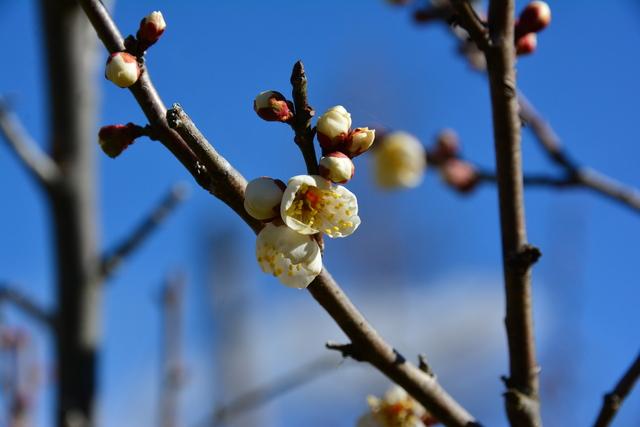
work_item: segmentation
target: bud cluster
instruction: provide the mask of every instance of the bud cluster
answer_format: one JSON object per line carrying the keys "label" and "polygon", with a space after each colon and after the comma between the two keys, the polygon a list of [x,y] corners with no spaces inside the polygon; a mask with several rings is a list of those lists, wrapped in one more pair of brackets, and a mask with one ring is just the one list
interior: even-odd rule
{"label": "bud cluster", "polygon": [[547,2],[535,0],[531,2],[523,9],[518,18],[514,29],[514,33],[516,52],[519,55],[525,55],[533,53],[537,47],[537,34],[546,28],[551,23],[551,12]]}
{"label": "bud cluster", "polygon": [[431,163],[439,169],[441,177],[445,183],[460,193],[468,193],[475,189],[479,181],[480,177],[474,165],[464,160],[460,156],[460,144],[458,136],[453,130],[446,129],[437,134],[435,147],[429,151],[428,156]]}

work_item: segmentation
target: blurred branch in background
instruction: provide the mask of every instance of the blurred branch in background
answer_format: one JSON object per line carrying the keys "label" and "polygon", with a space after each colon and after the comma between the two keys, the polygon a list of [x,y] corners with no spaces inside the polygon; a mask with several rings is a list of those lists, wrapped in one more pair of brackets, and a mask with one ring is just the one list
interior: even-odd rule
{"label": "blurred branch in background", "polygon": [[33,319],[48,327],[54,327],[54,318],[49,311],[42,307],[29,297],[19,291],[17,286],[13,286],[5,283],[0,283],[0,306],[4,303],[10,303],[15,307],[19,309]]}
{"label": "blurred branch in background", "polygon": [[593,427],[606,427],[611,423],[617,412],[620,408],[624,400],[631,391],[640,376],[640,355],[639,353],[634,361],[621,378],[613,390],[605,395],[603,405],[599,413],[596,421]]}
{"label": "blurred branch in background", "polygon": [[166,283],[162,291],[161,303],[162,321],[161,372],[161,384],[159,408],[159,427],[176,427],[180,425],[179,397],[185,378],[185,370],[182,356],[183,340],[184,306],[184,295],[186,280],[183,273],[176,273],[167,278]]}
{"label": "blurred branch in background", "polygon": [[140,223],[135,229],[118,244],[113,249],[109,250],[103,258],[101,265],[101,272],[103,280],[107,280],[114,274],[124,261],[129,257],[147,241],[151,236],[188,195],[188,190],[185,184],[179,183],[173,186],[166,195]]}

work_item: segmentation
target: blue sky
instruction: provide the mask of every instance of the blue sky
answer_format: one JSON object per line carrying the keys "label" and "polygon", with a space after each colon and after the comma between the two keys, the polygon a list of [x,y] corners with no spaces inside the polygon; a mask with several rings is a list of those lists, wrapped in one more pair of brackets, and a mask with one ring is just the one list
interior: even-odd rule
{"label": "blue sky", "polygon": [[[269,175],[283,179],[303,172],[304,165],[286,126],[260,121],[252,110],[253,97],[267,88],[287,93],[291,65],[302,58],[308,72],[310,101],[319,113],[336,104],[347,106],[357,126],[380,125],[412,132],[428,145],[441,127],[454,127],[462,138],[465,156],[485,166],[493,166],[490,112],[486,80],[466,68],[445,28],[413,26],[407,10],[389,7],[384,1],[323,2],[191,1],[119,1],[114,16],[123,33],[135,32],[140,18],[152,10],[162,10],[169,27],[162,39],[148,54],[149,69],[165,103],[180,102],[217,149],[248,178]],[[353,237],[328,243],[326,264],[375,325],[410,358],[417,352],[439,353],[440,379],[488,425],[506,425],[501,409],[499,375],[507,373],[502,330],[499,234],[495,188],[483,187],[467,198],[452,193],[431,173],[419,189],[394,193],[380,192],[373,187],[367,155],[362,157],[350,187],[358,196],[363,224]],[[322,353],[324,341],[342,337],[305,293],[286,289],[260,272],[253,256],[253,235],[226,207],[193,185],[191,197],[108,286],[104,320],[105,351],[101,370],[103,425],[127,425],[127,418],[154,415],[159,327],[157,297],[163,276],[179,267],[190,275],[186,356],[193,368],[210,369],[221,329],[213,325],[202,300],[207,273],[206,236],[231,233],[244,296],[248,302],[246,350],[257,373],[248,379],[258,383]],[[533,276],[542,375],[543,411],[549,425],[583,425],[593,419],[603,391],[609,389],[639,349],[637,264],[640,215],[587,192],[534,189],[525,192],[529,238],[545,253]],[[640,9],[633,1],[550,2],[554,23],[540,36],[538,52],[518,63],[518,85],[552,124],[571,153],[579,161],[634,186],[640,186],[638,122]],[[0,279],[16,282],[43,304],[53,304],[51,246],[46,202],[4,144],[0,146],[0,192],[4,200],[0,214]],[[173,183],[191,178],[159,144],[143,139],[116,160],[99,155],[100,235],[105,249],[125,235]],[[11,96],[17,113],[37,141],[46,141],[46,98],[36,1],[0,1],[0,35],[17,43],[5,43],[5,66],[0,67],[0,94]],[[386,383],[370,369],[346,363],[340,372],[266,407],[262,419],[274,426],[296,426],[312,415],[324,414],[322,401],[335,407],[333,425],[350,425],[364,407],[366,393],[382,393]],[[446,319],[483,310],[472,307],[480,294],[486,296],[497,314],[482,332],[492,337],[485,366],[473,361],[472,354],[481,350],[462,346],[464,358]],[[442,332],[430,330],[424,349],[392,323],[379,298],[412,301],[412,295],[455,303],[413,314],[410,330],[420,334],[443,321]],[[97,64],[96,83],[102,90],[99,125],[131,121],[143,123],[143,116],[130,94],[101,79],[102,64]],[[191,426],[218,400],[231,398],[215,381],[199,381],[197,371],[184,399],[186,425]],[[531,136],[525,130],[523,144],[525,171],[553,171]],[[487,371],[472,383],[491,395],[482,399],[446,365],[453,357],[470,372]],[[620,426],[636,425],[640,417],[639,392],[627,401],[618,419]],[[305,347],[299,358],[284,357],[276,350],[256,345],[263,332],[286,348]],[[47,425],[52,387],[44,386],[37,425]],[[360,385],[333,398],[332,384],[343,379]],[[40,351],[47,365],[48,342],[37,332]],[[17,314],[9,312],[11,323],[30,325]],[[287,322],[287,310],[300,314]],[[320,400],[311,405],[306,395]]]}

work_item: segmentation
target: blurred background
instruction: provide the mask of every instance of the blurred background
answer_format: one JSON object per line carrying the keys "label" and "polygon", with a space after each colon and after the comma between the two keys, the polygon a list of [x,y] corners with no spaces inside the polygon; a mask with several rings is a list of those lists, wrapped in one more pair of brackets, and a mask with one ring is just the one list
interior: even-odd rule
{"label": "blurred background", "polygon": [[[180,427],[207,426],[215,409],[245,392],[310,363],[323,370],[318,379],[220,424],[232,426],[352,426],[366,409],[366,395],[383,393],[390,384],[378,371],[324,350],[326,340],[345,341],[344,335],[306,292],[288,289],[260,271],[254,256],[254,235],[227,207],[198,188],[178,162],[156,142],[140,140],[115,161],[96,151],[99,161],[99,206],[103,247],[110,247],[124,236],[176,181],[192,185],[191,196],[107,286],[100,374],[99,419],[102,426],[142,426],[159,424],[163,334],[162,291],[167,275],[185,272],[181,359],[185,371],[179,409]],[[165,103],[180,102],[215,147],[248,179],[266,174],[284,180],[305,170],[288,126],[260,121],[251,107],[256,93],[270,89],[290,93],[289,78],[293,62],[302,58],[308,74],[310,104],[320,113],[338,103],[350,110],[355,127],[376,125],[409,131],[429,146],[440,128],[454,128],[461,137],[465,157],[487,167],[494,167],[488,83],[456,53],[456,41],[444,25],[419,26],[411,21],[411,8],[393,7],[382,1],[189,1],[116,1],[114,16],[123,34],[135,33],[140,19],[153,10],[161,10],[169,27],[147,56],[148,68]],[[387,192],[375,188],[369,155],[359,157],[350,189],[358,196],[362,226],[348,239],[327,242],[325,264],[375,327],[410,360],[424,352],[444,387],[486,425],[505,426],[500,376],[508,373],[496,188],[487,184],[465,197],[453,192],[432,172],[416,190]],[[594,419],[603,397],[636,355],[640,344],[638,270],[639,213],[583,190],[535,189],[525,190],[529,239],[545,254],[534,270],[534,304],[544,419],[549,426],[587,425]],[[573,158],[633,186],[640,186],[638,128],[640,8],[636,1],[550,2],[553,24],[540,36],[537,53],[518,61],[518,85],[554,127]],[[52,249],[46,200],[4,143],[0,146],[0,280],[15,282],[44,306],[54,306]],[[47,141],[46,82],[37,2],[0,0],[0,37],[5,40],[0,77],[0,93],[8,98],[36,141]],[[44,329],[8,306],[2,308],[2,325],[27,331],[38,373],[33,426],[51,426],[53,382],[51,343]],[[146,121],[132,96],[102,78],[103,46],[95,80],[101,92],[99,125]],[[523,135],[524,169],[535,172],[554,170],[526,129]],[[640,426],[640,392],[627,399],[614,425]]]}

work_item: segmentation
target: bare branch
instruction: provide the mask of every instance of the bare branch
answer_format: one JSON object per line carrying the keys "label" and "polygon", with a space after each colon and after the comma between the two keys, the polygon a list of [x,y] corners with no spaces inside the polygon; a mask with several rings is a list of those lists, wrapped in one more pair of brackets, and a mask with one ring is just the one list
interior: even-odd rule
{"label": "bare branch", "polygon": [[257,387],[244,393],[225,404],[217,408],[212,416],[208,418],[206,422],[201,423],[202,427],[209,426],[218,426],[235,417],[248,411],[253,410],[272,401],[293,390],[306,385],[317,379],[335,371],[339,364],[334,357],[322,356],[275,379],[266,385]]}
{"label": "bare branch", "polygon": [[635,360],[620,379],[613,390],[605,395],[603,405],[594,424],[594,427],[605,427],[610,424],[620,408],[624,400],[631,391],[640,376],[640,355],[639,353]]}
{"label": "bare branch", "polygon": [[113,249],[107,252],[101,263],[101,275],[105,281],[110,278],[126,259],[134,253],[158,228],[187,196],[188,190],[183,184],[176,184],[138,226],[124,239]]}
{"label": "bare branch", "polygon": [[313,176],[318,174],[318,165],[313,141],[315,133],[315,129],[311,127],[311,119],[315,113],[312,107],[308,104],[307,91],[307,78],[302,61],[297,61],[294,65],[290,80],[293,88],[292,93],[295,110],[295,115],[292,122],[292,127],[295,132],[295,141],[302,153],[304,158],[308,173]]}
{"label": "bare branch", "polygon": [[[308,289],[313,296],[335,320],[355,345],[359,346],[368,356],[368,361],[410,393],[444,424],[451,426],[464,426],[475,425],[475,419],[444,391],[436,381],[408,362],[384,341],[354,306],[325,269],[312,283]],[[180,134],[170,129],[164,115],[164,106],[152,84],[147,71],[131,89],[154,129],[162,130],[157,134],[160,141],[171,150],[192,174],[199,184],[216,196],[237,212],[254,231],[260,230],[261,224],[246,213],[243,206],[244,190],[247,182],[223,157],[218,154],[179,107],[166,113],[172,125]],[[115,25],[99,0],[79,0],[96,30],[109,49],[118,45],[119,33],[115,30]]]}
{"label": "bare branch", "polygon": [[21,292],[15,287],[5,284],[0,284],[0,305],[4,302],[12,304],[33,319],[48,327],[53,327],[53,315],[47,310],[39,305],[29,297]]}
{"label": "bare branch", "polygon": [[489,4],[489,30],[492,44],[485,50],[490,87],[494,133],[502,245],[503,266],[506,296],[506,323],[510,364],[510,374],[506,382],[505,405],[511,425],[532,427],[541,426],[538,393],[538,366],[536,361],[531,292],[531,262],[523,264],[520,260],[524,260],[531,247],[527,242],[523,192],[523,175],[522,171],[520,121],[516,93],[514,34],[514,0],[491,0]]}
{"label": "bare branch", "polygon": [[27,169],[40,184],[46,189],[50,190],[58,180],[60,173],[58,168],[54,161],[43,151],[39,147],[31,138],[16,115],[11,112],[6,102],[0,99],[0,132],[8,144]]}
{"label": "bare branch", "polygon": [[[466,30],[470,37],[477,45],[482,50],[486,50],[490,44],[489,35],[485,24],[480,18],[471,4],[468,0],[452,0],[452,4],[456,13],[455,14],[456,21],[460,26]],[[443,15],[444,18],[447,15]]]}

